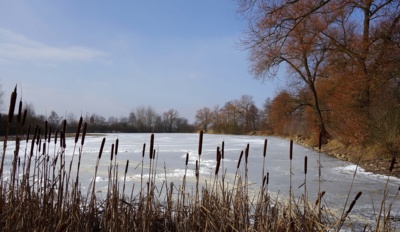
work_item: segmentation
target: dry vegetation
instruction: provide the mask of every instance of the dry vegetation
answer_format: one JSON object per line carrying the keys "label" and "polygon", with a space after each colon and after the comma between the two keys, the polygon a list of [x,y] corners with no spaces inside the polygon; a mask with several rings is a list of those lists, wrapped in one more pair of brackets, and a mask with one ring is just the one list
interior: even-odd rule
{"label": "dry vegetation", "polygon": [[[376,222],[370,225],[352,224],[348,217],[362,192],[359,192],[349,205],[345,204],[342,213],[333,214],[323,202],[324,192],[319,190],[318,199],[308,199],[307,188],[307,156],[304,161],[304,193],[301,197],[295,198],[290,187],[289,200],[283,201],[273,198],[268,191],[269,181],[269,173],[260,173],[264,179],[256,194],[249,193],[248,166],[249,146],[239,156],[234,182],[229,188],[225,180],[225,174],[222,170],[224,159],[224,146],[216,152],[217,164],[215,168],[214,180],[207,184],[200,183],[200,173],[203,136],[203,131],[199,135],[198,158],[196,162],[196,189],[194,193],[187,192],[186,171],[181,184],[164,181],[160,189],[156,187],[156,153],[154,147],[154,135],[151,135],[148,153],[149,160],[149,175],[144,174],[143,160],[146,156],[146,144],[143,145],[142,162],[142,175],[139,193],[126,192],[126,178],[129,168],[129,161],[126,162],[124,173],[119,173],[116,160],[119,140],[112,145],[110,163],[108,170],[108,191],[106,197],[97,197],[96,192],[96,182],[92,181],[87,194],[82,193],[79,175],[82,152],[84,148],[87,125],[80,117],[74,141],[74,155],[70,162],[65,161],[65,132],[67,124],[64,119],[61,132],[52,132],[45,123],[44,128],[36,126],[33,136],[26,135],[22,138],[17,133],[15,141],[8,140],[8,132],[5,137],[0,169],[0,227],[2,231],[337,231],[349,228],[380,231],[395,231],[391,219],[392,203],[384,205],[388,192],[384,191],[381,208],[377,210]],[[25,115],[21,111],[22,103],[19,107],[16,123],[12,124],[16,99],[16,91],[12,93],[7,130],[15,124],[18,132],[23,129]],[[99,162],[102,157],[105,141],[105,137],[100,146],[93,181],[98,173]],[[5,172],[5,165],[4,161],[6,156],[12,156],[12,164],[9,173]],[[6,149],[8,142],[15,142],[16,148],[13,154],[7,154]],[[265,140],[263,159],[265,164],[267,148],[267,140]],[[54,143],[56,148],[53,152],[46,148],[50,143]],[[19,146],[22,139],[27,139],[26,148]],[[291,140],[289,162],[291,163],[293,142]],[[394,158],[389,169],[392,170],[395,163]],[[237,174],[244,169],[244,176]],[[185,164],[187,172],[188,155]],[[118,181],[121,176],[125,181]]]}

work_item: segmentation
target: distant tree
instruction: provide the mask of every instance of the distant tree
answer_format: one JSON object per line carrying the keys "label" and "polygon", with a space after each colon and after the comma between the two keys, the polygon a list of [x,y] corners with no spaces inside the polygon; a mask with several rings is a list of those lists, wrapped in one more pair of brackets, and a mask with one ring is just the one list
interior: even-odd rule
{"label": "distant tree", "polygon": [[256,127],[258,119],[258,108],[254,105],[254,101],[252,96],[248,95],[242,95],[238,102],[238,112],[241,116],[243,119],[243,127],[246,133],[247,133],[251,130],[255,131],[257,129]]}
{"label": "distant tree", "polygon": [[153,132],[156,125],[156,121],[158,115],[159,116],[154,109],[150,106],[146,107],[140,106],[136,108],[136,115],[139,127],[139,130],[142,132]]}
{"label": "distant tree", "polygon": [[134,128],[135,127],[137,126],[137,120],[135,112],[130,112],[129,115],[128,120],[130,127]]}
{"label": "distant tree", "polygon": [[59,128],[60,122],[61,124],[61,119],[58,114],[54,111],[51,111],[51,112],[48,118],[47,119],[48,123],[51,127],[55,129]]}
{"label": "distant tree", "polygon": [[163,121],[165,125],[166,131],[167,132],[174,132],[177,128],[177,121],[179,118],[179,114],[177,110],[173,109],[169,109],[169,110],[163,113]]}
{"label": "distant tree", "polygon": [[209,127],[212,123],[214,114],[213,113],[210,108],[206,107],[204,107],[196,111],[195,120],[196,118],[196,122],[197,127],[205,132],[207,132]]}

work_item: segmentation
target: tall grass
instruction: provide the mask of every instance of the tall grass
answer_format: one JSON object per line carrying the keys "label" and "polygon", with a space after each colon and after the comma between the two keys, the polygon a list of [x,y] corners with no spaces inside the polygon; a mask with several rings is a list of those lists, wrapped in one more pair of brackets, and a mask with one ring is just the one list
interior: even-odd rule
{"label": "tall grass", "polygon": [[[119,178],[117,157],[119,140],[112,144],[108,169],[108,186],[106,195],[99,198],[96,192],[96,180],[104,150],[106,138],[102,139],[94,168],[94,175],[86,194],[82,193],[82,187],[79,179],[81,159],[84,147],[87,125],[81,117],[75,134],[73,156],[67,165],[65,157],[67,121],[63,121],[60,133],[56,131],[52,134],[51,129],[44,125],[44,140],[41,135],[41,126],[36,126],[33,136],[29,136],[30,127],[28,127],[25,148],[20,147],[21,136],[16,135],[14,155],[6,153],[8,134],[4,139],[4,146],[1,159],[0,220],[0,230],[5,231],[332,231],[346,230],[350,224],[348,217],[362,193],[358,193],[348,208],[344,206],[342,215],[337,215],[330,211],[328,207],[322,204],[325,192],[319,190],[314,204],[309,201],[307,191],[307,156],[304,161],[304,196],[295,198],[292,191],[292,178],[290,178],[289,198],[285,201],[271,195],[268,190],[269,182],[269,172],[265,172],[265,162],[267,162],[267,140],[265,140],[262,156],[263,160],[262,180],[259,192],[251,193],[248,178],[249,158],[249,144],[239,155],[233,184],[226,183],[223,163],[224,153],[224,141],[221,149],[216,149],[216,164],[213,181],[203,183],[200,177],[203,131],[200,132],[198,153],[195,172],[196,177],[195,192],[191,192],[186,179],[189,153],[181,164],[185,166],[185,173],[181,183],[168,182],[167,174],[161,188],[155,185],[157,175],[158,155],[154,147],[156,135],[152,134],[150,138],[149,155],[149,167],[144,166],[146,144],[143,145],[140,183],[133,184],[130,196],[126,192],[126,177],[129,172],[129,160],[126,161],[121,192]],[[386,231],[395,231],[390,221],[393,203],[386,203],[388,192],[386,187],[374,228],[371,224],[365,226],[365,230]],[[9,177],[3,170],[5,156],[13,157]],[[293,141],[290,141],[289,148],[290,176],[292,175]],[[22,129],[24,120],[20,119],[21,109],[20,105],[16,126]],[[53,141],[55,149],[50,152],[49,145]],[[15,104],[16,90],[10,101]],[[134,195],[135,184],[141,187]],[[12,117],[9,117],[8,128],[12,125]],[[14,113],[14,106],[10,106],[10,114]],[[143,173],[148,167],[148,179]],[[392,161],[391,170],[396,161]],[[244,154],[245,162],[241,162]],[[31,145],[28,151],[28,141]],[[397,200],[398,193],[393,201]]]}

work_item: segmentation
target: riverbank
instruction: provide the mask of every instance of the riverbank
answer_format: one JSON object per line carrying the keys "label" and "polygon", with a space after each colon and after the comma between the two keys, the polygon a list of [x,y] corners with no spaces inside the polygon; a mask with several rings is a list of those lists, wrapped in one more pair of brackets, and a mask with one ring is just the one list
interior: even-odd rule
{"label": "riverbank", "polygon": [[[371,172],[375,174],[379,174],[389,176],[394,176],[400,179],[400,165],[397,159],[395,163],[391,172],[389,170],[391,165],[392,159],[389,155],[381,154],[376,155],[377,150],[370,148],[371,149],[351,146],[347,146],[335,140],[331,140],[325,145],[321,146],[321,152],[334,157],[344,161],[348,161],[357,164],[367,172]],[[300,138],[296,138],[295,141],[298,144],[309,148],[318,151],[318,146],[316,146],[311,142]]]}

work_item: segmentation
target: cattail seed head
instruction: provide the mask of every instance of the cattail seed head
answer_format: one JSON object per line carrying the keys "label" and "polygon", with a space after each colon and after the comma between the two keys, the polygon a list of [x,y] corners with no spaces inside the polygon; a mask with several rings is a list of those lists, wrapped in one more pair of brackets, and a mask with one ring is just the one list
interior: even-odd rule
{"label": "cattail seed head", "polygon": [[245,163],[247,164],[248,163],[249,149],[249,144],[247,144],[245,151]]}
{"label": "cattail seed head", "polygon": [[16,102],[17,94],[17,85],[14,90],[11,94],[9,110],[8,119],[8,123],[11,123],[14,115],[15,106]]}
{"label": "cattail seed head", "polygon": [[242,150],[238,161],[237,168],[238,170],[239,168],[243,154],[243,152]]}
{"label": "cattail seed head", "polygon": [[186,159],[185,163],[186,167],[188,165],[189,153],[186,154]]}
{"label": "cattail seed head", "polygon": [[346,215],[350,213],[356,202],[356,200],[353,200],[348,210],[347,209]]}
{"label": "cattail seed head", "polygon": [[50,125],[48,133],[48,143],[50,143],[52,131],[52,127]]}
{"label": "cattail seed head", "polygon": [[196,177],[199,177],[199,169],[198,160],[196,160],[196,168],[195,173]]}
{"label": "cattail seed head", "polygon": [[318,140],[318,147],[319,151],[321,151],[322,143],[322,134],[320,130]]}
{"label": "cattail seed head", "polygon": [[222,145],[221,151],[222,159],[224,159],[224,142],[223,140]]}
{"label": "cattail seed head", "polygon": [[117,137],[116,141],[115,150],[115,155],[119,154],[118,153],[119,140]]}
{"label": "cattail seed head", "polygon": [[202,153],[202,149],[203,139],[203,130],[201,130],[199,136],[199,142],[198,151],[199,157]]}
{"label": "cattail seed head", "polygon": [[45,124],[45,133],[44,131],[45,140],[47,140],[47,136],[48,126],[48,122],[46,119]]}
{"label": "cattail seed head", "polygon": [[267,186],[269,183],[269,172],[267,172]]}
{"label": "cattail seed head", "polygon": [[45,141],[42,145],[43,147],[42,151],[43,149],[43,155],[47,154],[46,153],[46,143]]}
{"label": "cattail seed head", "polygon": [[18,110],[17,121],[19,125],[21,123],[22,111],[22,101],[19,102],[19,108]]}
{"label": "cattail seed head", "polygon": [[60,134],[60,147],[63,148],[64,147],[64,143],[63,145],[65,135],[64,131],[61,131]]}
{"label": "cattail seed head", "polygon": [[112,161],[113,160],[114,152],[114,144],[112,144],[111,149],[111,155],[110,160]]}
{"label": "cattail seed head", "polygon": [[293,154],[293,140],[290,140],[290,160],[292,160]]}
{"label": "cattail seed head", "polygon": [[266,157],[267,145],[268,140],[266,138],[264,142],[263,156],[264,157]]}
{"label": "cattail seed head", "polygon": [[101,144],[99,152],[98,159],[100,159],[103,151],[104,146],[106,139],[105,137],[104,137]]}
{"label": "cattail seed head", "polygon": [[81,116],[79,120],[76,132],[75,139],[75,144],[78,142],[79,138],[80,131],[82,126],[83,117]]}
{"label": "cattail seed head", "polygon": [[83,147],[84,143],[84,142],[86,134],[87,126],[87,122],[85,122],[83,126],[83,130],[82,135],[81,144]]}
{"label": "cattail seed head", "polygon": [[67,122],[65,118],[62,123],[62,128],[64,133],[66,133],[66,130]]}
{"label": "cattail seed head", "polygon": [[362,194],[361,190],[360,193],[359,191],[355,198],[355,201],[357,201]]}
{"label": "cattail seed head", "polygon": [[218,146],[217,148],[217,164],[215,172],[215,175],[218,175],[220,164],[222,156],[221,152],[220,151]]}
{"label": "cattail seed head", "polygon": [[127,173],[129,164],[129,160],[127,160],[125,170],[125,175]]}
{"label": "cattail seed head", "polygon": [[143,146],[142,153],[142,157],[144,157],[145,153],[146,143],[144,143]]}
{"label": "cattail seed head", "polygon": [[150,147],[149,151],[150,159],[154,158],[153,157],[154,143],[154,134],[151,134],[150,143]]}
{"label": "cattail seed head", "polygon": [[305,156],[304,161],[304,173],[307,174],[307,158],[308,160],[307,156]]}

